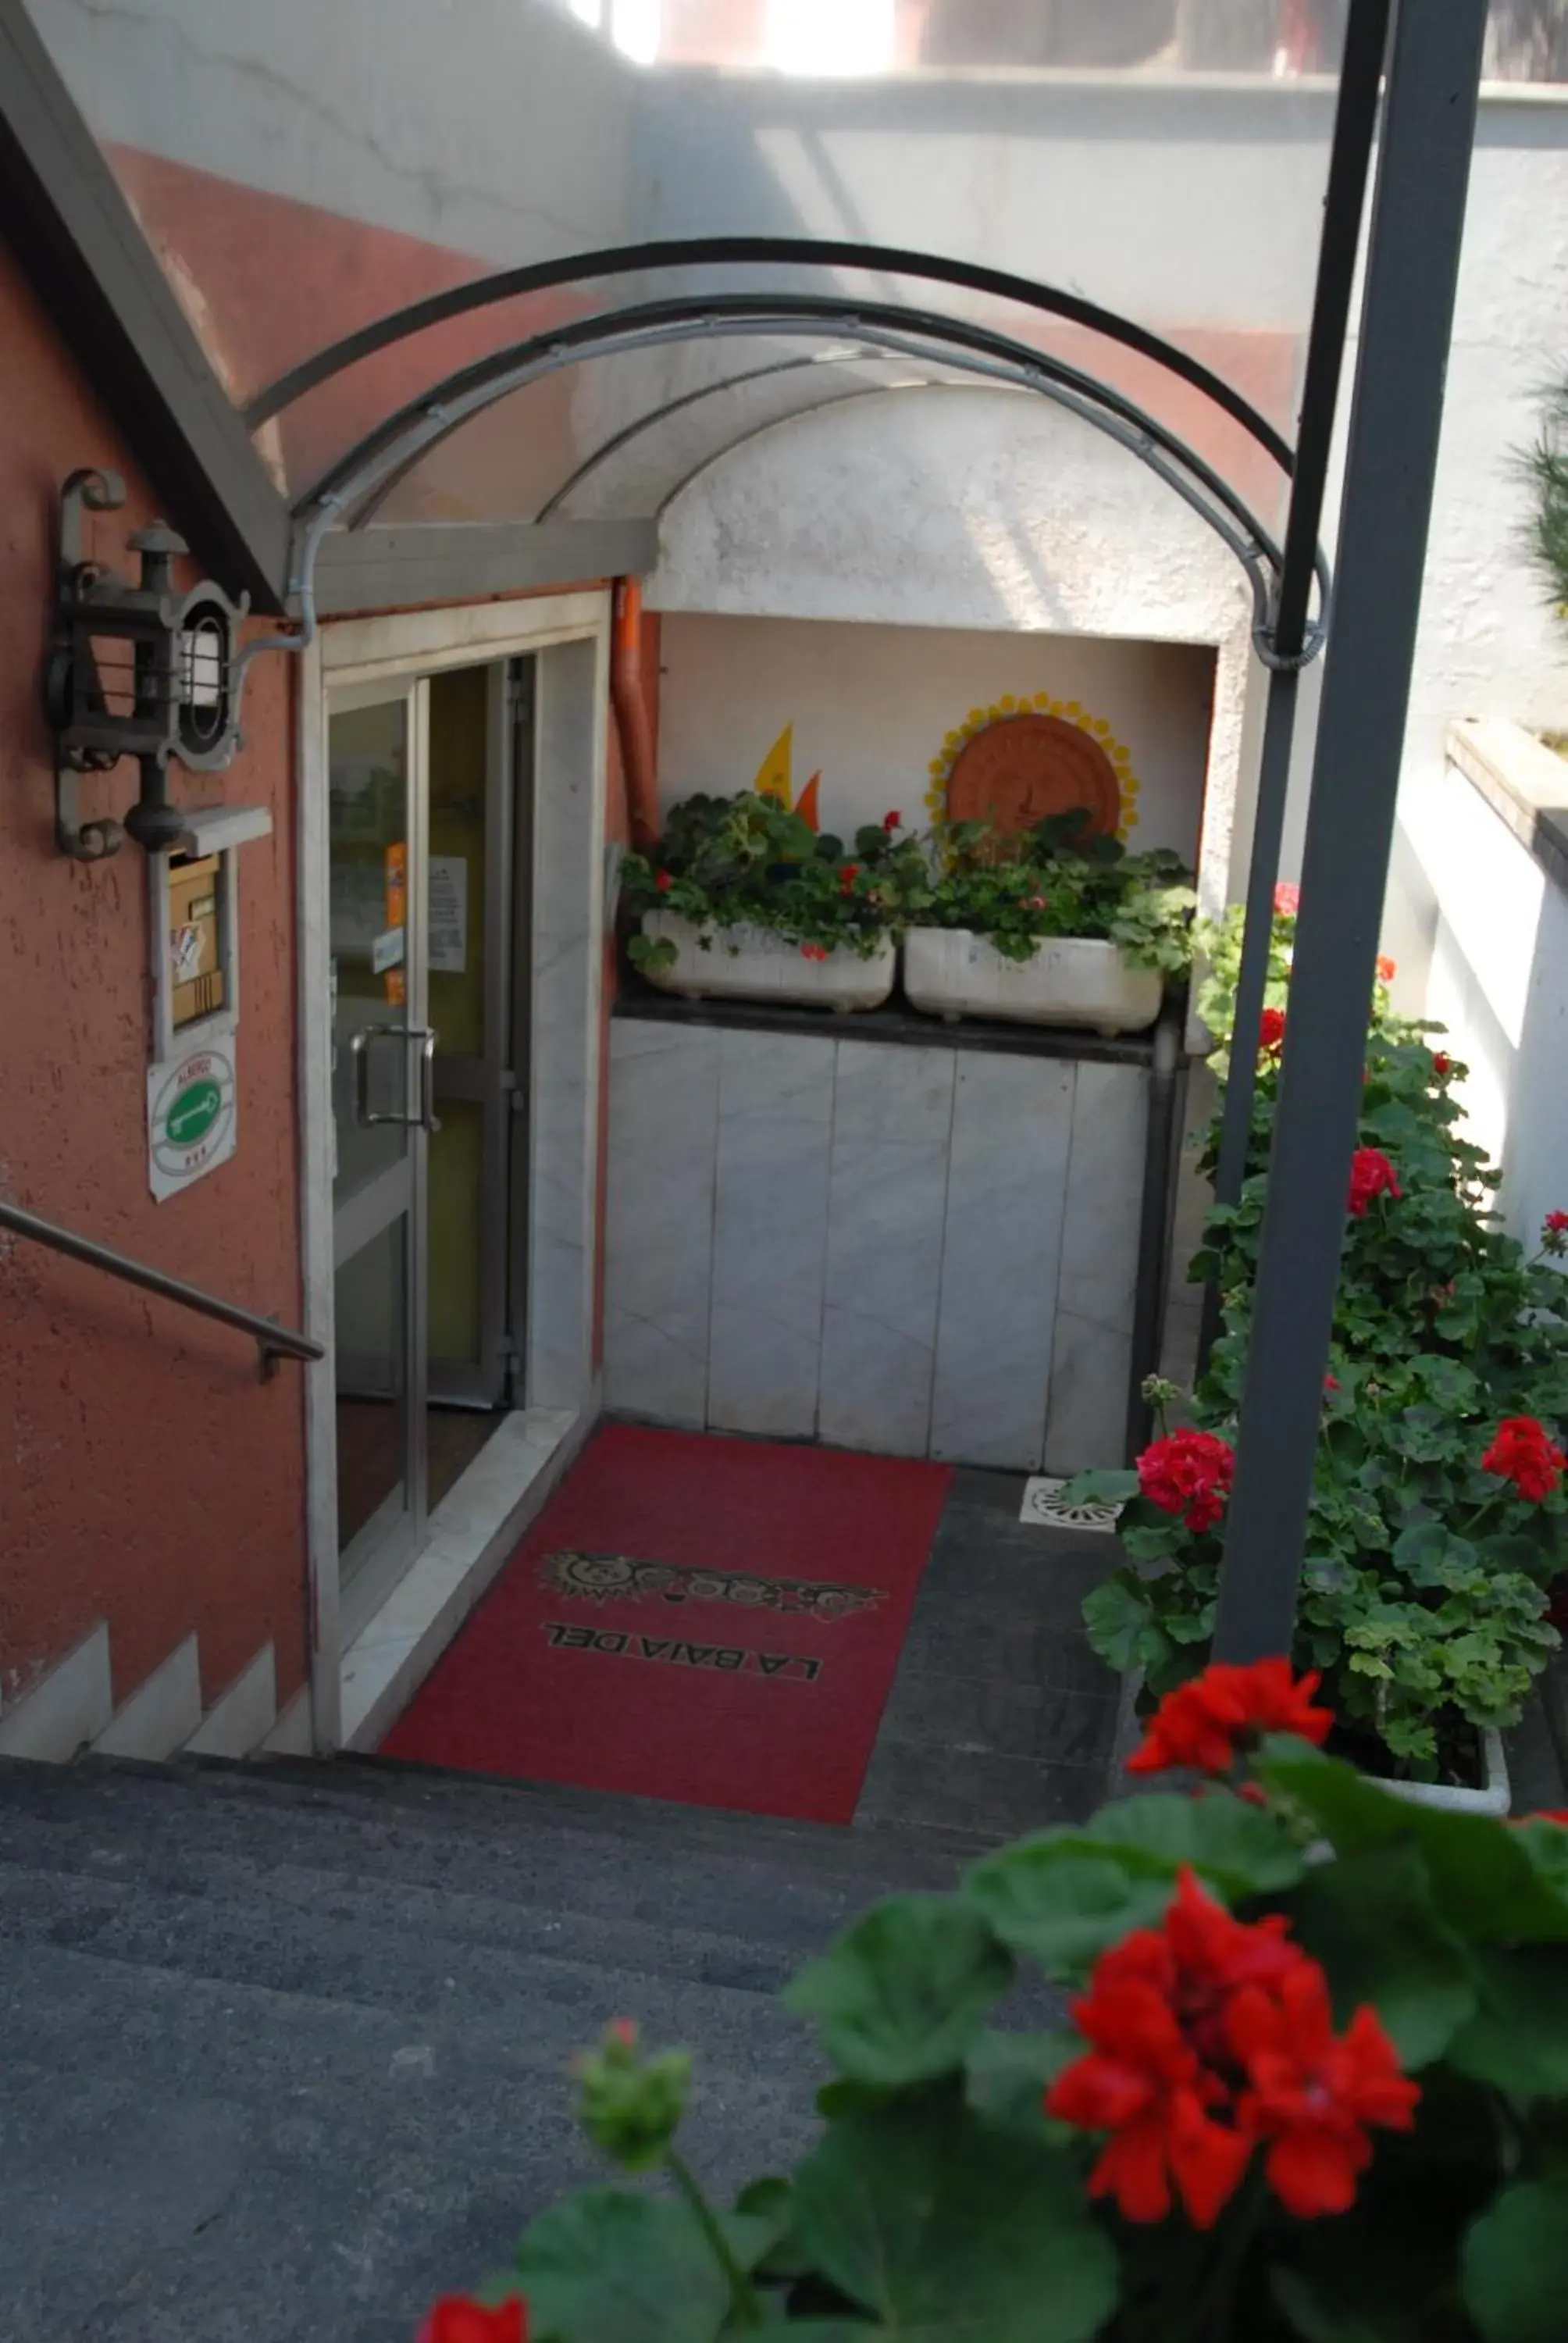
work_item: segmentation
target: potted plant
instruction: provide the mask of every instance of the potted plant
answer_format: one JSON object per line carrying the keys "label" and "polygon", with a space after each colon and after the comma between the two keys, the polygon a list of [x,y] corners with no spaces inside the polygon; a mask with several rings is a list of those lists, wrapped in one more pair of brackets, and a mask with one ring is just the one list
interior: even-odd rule
{"label": "potted plant", "polygon": [[[1568,1213],[1553,1213],[1533,1258],[1496,1226],[1488,1202],[1496,1177],[1462,1134],[1453,1085],[1463,1073],[1422,1030],[1392,1020],[1380,983],[1346,1214],[1346,1236],[1298,1613],[1297,1658],[1323,1672],[1354,1753],[1412,1797],[1505,1810],[1509,1800],[1501,1740],[1560,1642],[1546,1613],[1565,1563],[1564,1428],[1568,1405]],[[1079,1488],[1126,1503],[1121,1527],[1129,1565],[1095,1591],[1085,1606],[1092,1644],[1113,1666],[1143,1672],[1151,1695],[1164,1694],[1201,1665],[1213,1624],[1231,1458],[1266,1183],[1261,1167],[1249,1176],[1238,1206],[1214,1210],[1194,1274],[1214,1276],[1222,1292],[1222,1331],[1184,1427],[1156,1441],[1131,1474],[1092,1474]],[[1266,1161],[1286,1012],[1272,1001],[1264,1014],[1254,1115],[1254,1162]],[[1287,971],[1295,906],[1287,894],[1277,913],[1275,990]],[[1203,995],[1204,1017],[1229,1041],[1223,965]]]}
{"label": "potted plant", "polygon": [[622,898],[640,923],[627,946],[629,960],[654,986],[687,998],[735,997],[865,1010],[880,1006],[894,989],[897,945],[907,892],[924,874],[916,841],[900,838],[898,813],[858,832],[852,850],[835,836],[819,833],[775,799],[749,792],[729,799],[695,795],[672,809],[658,847],[647,856],[629,855],[622,866]]}
{"label": "potted plant", "polygon": [[904,985],[912,1006],[951,1020],[968,1014],[1095,1031],[1107,1037],[1146,1029],[1159,1015],[1166,975],[1182,973],[1191,960],[1189,933],[1195,900],[1178,856],[1162,850],[1132,857],[1115,838],[1084,835],[1086,815],[1055,815],[1025,834],[1003,838],[981,823],[952,824],[938,834],[933,878],[905,939]]}
{"label": "potted plant", "polygon": [[[538,2214],[510,2265],[471,2298],[437,2304],[421,2343],[703,2343],[798,2334],[805,2343],[1543,2343],[1562,2333],[1568,2273],[1568,1835],[1561,1815],[1508,1822],[1409,1807],[1328,1753],[1315,1682],[1277,1661],[1208,1672],[1161,1704],[1136,1767],[1178,1779],[984,1857],[952,1894],[897,1896],[875,1907],[798,1979],[786,1999],[814,2024],[835,2077],[820,2094],[818,2137],[792,2171],[755,2179],[729,2204],[710,2201],[677,2144],[691,2062],[678,2052],[647,2056],[624,2020],[580,2064],[580,2117],[596,2145],[625,2174],[658,2177],[661,2189],[593,2188]],[[1034,2026],[1006,2026],[1007,1996],[1022,1986]]]}

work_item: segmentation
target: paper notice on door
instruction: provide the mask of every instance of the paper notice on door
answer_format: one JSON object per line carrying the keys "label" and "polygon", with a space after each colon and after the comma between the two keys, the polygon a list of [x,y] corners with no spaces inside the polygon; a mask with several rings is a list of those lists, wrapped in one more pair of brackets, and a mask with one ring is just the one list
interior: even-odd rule
{"label": "paper notice on door", "polygon": [[186,923],[171,932],[171,960],[175,983],[180,985],[194,981],[201,972],[203,940],[200,928]]}
{"label": "paper notice on door", "polygon": [[433,973],[466,974],[467,956],[467,898],[468,865],[466,858],[458,856],[431,856],[429,862],[429,935],[428,967]]}

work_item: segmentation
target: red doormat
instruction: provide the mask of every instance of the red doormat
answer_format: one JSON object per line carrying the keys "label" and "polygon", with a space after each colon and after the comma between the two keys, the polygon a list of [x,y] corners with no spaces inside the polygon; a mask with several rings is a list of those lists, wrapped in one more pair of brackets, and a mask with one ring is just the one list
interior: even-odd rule
{"label": "red doormat", "polygon": [[460,1769],[829,1823],[851,1820],[951,1474],[942,1466],[612,1424],[598,1432],[486,1599],[381,1746],[385,1755]]}

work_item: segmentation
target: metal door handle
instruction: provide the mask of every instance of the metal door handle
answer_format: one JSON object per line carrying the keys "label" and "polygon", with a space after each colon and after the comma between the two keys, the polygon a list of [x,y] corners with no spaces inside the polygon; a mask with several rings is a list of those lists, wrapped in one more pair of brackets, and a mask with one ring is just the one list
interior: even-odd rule
{"label": "metal door handle", "polygon": [[420,1043],[421,1083],[421,1111],[417,1121],[427,1133],[434,1134],[440,1131],[441,1125],[435,1112],[435,1085],[434,1061],[438,1034],[432,1029],[417,1029],[410,1033],[410,1039],[417,1038]]}
{"label": "metal door handle", "polygon": [[[438,1037],[434,1030],[385,1022],[360,1027],[351,1035],[349,1047],[353,1062],[354,1109],[356,1121],[362,1126],[390,1125],[436,1131],[441,1128],[434,1114],[434,1057]],[[420,1108],[417,1113],[372,1111],[368,1101],[369,1045],[379,1038],[420,1044]]]}

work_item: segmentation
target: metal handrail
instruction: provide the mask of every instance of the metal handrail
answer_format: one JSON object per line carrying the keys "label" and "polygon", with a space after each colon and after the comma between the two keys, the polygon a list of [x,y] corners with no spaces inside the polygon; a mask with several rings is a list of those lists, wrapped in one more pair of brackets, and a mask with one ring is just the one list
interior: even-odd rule
{"label": "metal handrail", "polygon": [[0,1227],[216,1321],[249,1333],[257,1342],[262,1381],[271,1379],[281,1358],[317,1363],[327,1355],[324,1347],[301,1332],[284,1328],[275,1321],[223,1300],[166,1272],[129,1259],[108,1247],[51,1222],[15,1204],[0,1199]]}

